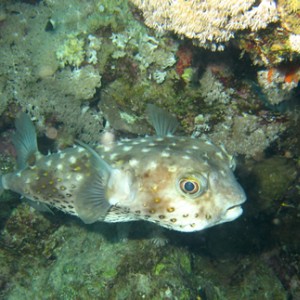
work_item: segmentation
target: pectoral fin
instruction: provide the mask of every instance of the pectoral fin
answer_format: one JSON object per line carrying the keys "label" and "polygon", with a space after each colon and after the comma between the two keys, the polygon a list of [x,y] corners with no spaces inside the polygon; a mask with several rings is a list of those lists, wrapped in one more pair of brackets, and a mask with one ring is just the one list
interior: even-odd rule
{"label": "pectoral fin", "polygon": [[76,197],[74,205],[78,215],[85,223],[89,224],[98,221],[103,220],[107,214],[111,206],[106,198],[106,187],[112,171],[112,168],[91,148],[87,145],[80,142],[78,142],[81,146],[85,148],[91,155],[91,168],[92,166],[91,174],[85,181],[81,187],[80,191]]}

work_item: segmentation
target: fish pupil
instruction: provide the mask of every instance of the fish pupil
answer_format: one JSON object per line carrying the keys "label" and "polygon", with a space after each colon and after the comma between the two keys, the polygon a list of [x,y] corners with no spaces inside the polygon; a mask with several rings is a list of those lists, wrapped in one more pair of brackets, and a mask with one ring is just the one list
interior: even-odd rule
{"label": "fish pupil", "polygon": [[195,188],[195,184],[193,182],[189,181],[187,181],[184,185],[184,189],[188,192],[192,192]]}

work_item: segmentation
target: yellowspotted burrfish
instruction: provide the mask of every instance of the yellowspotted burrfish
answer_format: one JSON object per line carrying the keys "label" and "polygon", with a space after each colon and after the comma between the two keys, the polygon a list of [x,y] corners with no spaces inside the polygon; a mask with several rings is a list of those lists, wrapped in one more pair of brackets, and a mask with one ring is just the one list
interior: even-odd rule
{"label": "yellowspotted burrfish", "polygon": [[204,139],[177,136],[173,135],[178,125],[177,119],[155,105],[149,105],[146,112],[150,123],[156,131],[156,136],[122,140],[106,145],[98,145],[92,148],[80,142],[74,147],[44,156],[38,151],[35,127],[27,114],[23,113],[16,119],[16,132],[12,140],[17,152],[17,171],[3,175],[0,180],[0,188],[15,191],[33,202],[56,208],[64,212],[79,217],[84,223],[92,223],[97,221],[112,222],[120,222],[138,220],[146,220],[167,228],[184,232],[198,231],[222,223],[232,221],[242,214],[241,204],[246,200],[245,193],[233,175],[234,160],[225,150]]}

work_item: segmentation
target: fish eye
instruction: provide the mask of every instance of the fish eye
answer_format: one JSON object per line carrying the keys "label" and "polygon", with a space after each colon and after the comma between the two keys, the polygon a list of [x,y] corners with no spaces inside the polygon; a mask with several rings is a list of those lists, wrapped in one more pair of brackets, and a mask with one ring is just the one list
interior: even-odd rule
{"label": "fish eye", "polygon": [[179,179],[178,184],[178,186],[180,190],[183,194],[188,195],[195,197],[196,197],[202,194],[206,189],[207,183],[206,178],[205,178],[202,176],[187,176]]}
{"label": "fish eye", "polygon": [[183,179],[179,181],[180,189],[185,193],[189,194],[193,194],[197,193],[199,189],[199,186],[198,182],[195,181],[190,179]]}

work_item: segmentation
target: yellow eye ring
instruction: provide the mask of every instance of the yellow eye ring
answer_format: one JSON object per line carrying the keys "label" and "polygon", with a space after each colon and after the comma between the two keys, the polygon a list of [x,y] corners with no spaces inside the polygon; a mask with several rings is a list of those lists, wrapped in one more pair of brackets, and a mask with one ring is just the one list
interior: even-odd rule
{"label": "yellow eye ring", "polygon": [[184,176],[179,179],[177,183],[177,186],[180,192],[185,195],[194,198],[199,196],[205,192],[207,188],[207,178],[202,175],[198,174],[196,175]]}
{"label": "yellow eye ring", "polygon": [[186,178],[187,179],[181,179],[179,182],[179,186],[182,192],[185,192],[183,193],[193,195],[197,193],[200,189],[199,183],[195,180],[194,179],[190,179]]}

